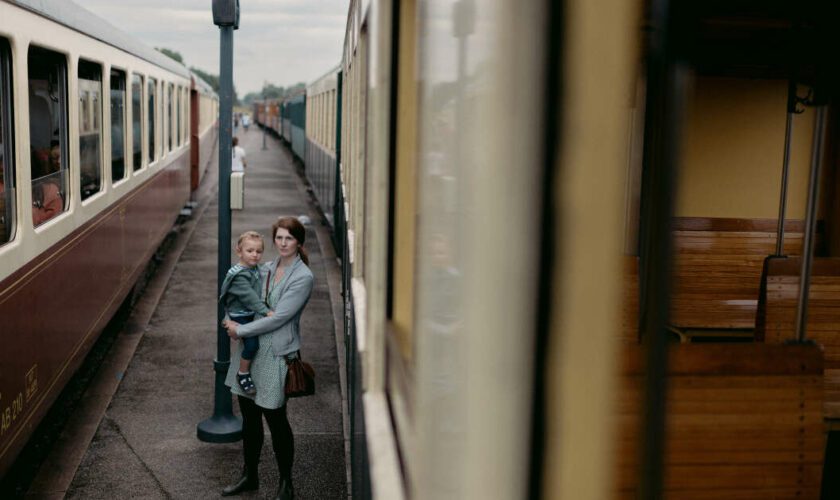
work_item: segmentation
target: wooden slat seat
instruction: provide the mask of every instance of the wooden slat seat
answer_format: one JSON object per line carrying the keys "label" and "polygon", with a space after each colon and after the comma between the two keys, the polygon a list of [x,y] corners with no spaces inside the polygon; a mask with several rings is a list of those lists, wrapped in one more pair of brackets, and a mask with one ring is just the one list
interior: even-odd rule
{"label": "wooden slat seat", "polygon": [[[775,221],[761,220],[675,218],[674,223],[674,253],[673,282],[669,323],[672,331],[685,341],[703,337],[714,338],[743,338],[749,340],[753,336],[764,258],[775,251]],[[639,272],[638,257],[626,255],[624,265],[624,310],[622,322],[622,340],[631,343],[638,342]],[[801,223],[788,220],[784,249],[792,255],[800,251],[802,239]]]}
{"label": "wooden slat seat", "polygon": [[[776,234],[772,231],[771,224],[755,222],[754,226],[736,225],[719,222],[708,227],[724,229],[753,229],[749,230],[678,230],[674,232],[675,244],[674,279],[670,322],[675,328],[683,330],[706,329],[724,330],[729,329],[754,330],[755,320],[764,258],[775,251]],[[786,233],[785,250],[792,253],[798,252],[801,247],[802,233]],[[676,227],[684,227],[688,224],[677,222]]]}
{"label": "wooden slat seat", "polygon": [[[825,380],[825,418],[840,419],[840,258],[816,258],[813,263],[808,305],[806,338],[814,341],[824,350]],[[762,316],[758,321],[757,338],[776,344],[793,339],[796,335],[796,319],[800,280],[801,258],[797,257],[768,258],[762,300]]]}
{"label": "wooden slat seat", "polygon": [[[814,345],[775,345],[752,343],[748,344],[679,344],[671,346],[670,355],[664,482],[665,497],[677,499],[819,498],[825,441],[822,417],[822,352]],[[616,497],[637,499],[640,415],[644,369],[643,350],[638,346],[624,345],[622,388],[617,411],[618,429],[618,455]]]}
{"label": "wooden slat seat", "polygon": [[639,259],[635,256],[625,256],[623,260],[623,266],[622,289],[623,293],[622,300],[622,321],[621,336],[620,340],[624,343],[633,344],[637,344],[640,338],[638,329],[639,323]]}

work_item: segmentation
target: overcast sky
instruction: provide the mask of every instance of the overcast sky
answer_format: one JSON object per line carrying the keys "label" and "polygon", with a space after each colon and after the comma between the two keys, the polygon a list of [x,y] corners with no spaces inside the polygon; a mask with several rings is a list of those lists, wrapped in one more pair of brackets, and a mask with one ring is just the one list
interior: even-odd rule
{"label": "overcast sky", "polygon": [[[239,96],[261,89],[264,81],[277,85],[288,86],[301,81],[310,82],[340,63],[349,0],[240,0],[241,15],[240,29],[234,32],[234,84]],[[123,31],[137,37],[150,47],[165,47],[181,53],[187,66],[194,66],[211,73],[219,74],[219,29],[212,23],[211,0],[73,0],[78,4],[105,19]]]}

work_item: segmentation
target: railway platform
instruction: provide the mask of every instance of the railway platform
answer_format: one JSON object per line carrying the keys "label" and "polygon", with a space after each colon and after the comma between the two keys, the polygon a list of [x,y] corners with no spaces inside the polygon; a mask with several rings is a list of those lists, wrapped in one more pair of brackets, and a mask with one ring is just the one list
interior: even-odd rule
{"label": "railway platform", "polygon": [[[180,254],[176,261],[162,265],[163,277],[156,276],[141,299],[87,394],[82,409],[78,409],[27,493],[30,498],[110,499],[115,498],[219,498],[222,488],[237,479],[242,468],[241,443],[213,444],[197,440],[196,424],[212,415],[214,391],[213,361],[216,351],[217,178],[213,161],[198,193],[198,205],[168,254]],[[341,309],[338,291],[339,275],[329,237],[323,227],[288,150],[272,137],[267,140],[268,150],[262,150],[262,131],[254,127],[247,133],[239,132],[240,142],[247,151],[244,210],[233,212],[232,236],[253,228],[266,237],[265,259],[273,258],[269,228],[278,215],[310,216],[306,244],[316,282],[302,321],[304,357],[313,364],[317,375],[317,395],[289,402],[289,417],[295,439],[294,481],[297,499],[347,499],[346,427],[342,415],[341,364],[344,360],[341,329],[336,327]],[[260,489],[238,498],[272,498],[276,494],[278,478],[267,426],[260,468]]]}

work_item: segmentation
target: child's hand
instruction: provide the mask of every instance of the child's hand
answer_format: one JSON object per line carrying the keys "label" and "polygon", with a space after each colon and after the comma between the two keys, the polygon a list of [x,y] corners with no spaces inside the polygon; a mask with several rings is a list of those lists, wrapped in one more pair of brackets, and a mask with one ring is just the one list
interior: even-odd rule
{"label": "child's hand", "polygon": [[269,310],[267,314],[266,313],[266,317],[270,317],[273,316],[274,312],[275,311]]}

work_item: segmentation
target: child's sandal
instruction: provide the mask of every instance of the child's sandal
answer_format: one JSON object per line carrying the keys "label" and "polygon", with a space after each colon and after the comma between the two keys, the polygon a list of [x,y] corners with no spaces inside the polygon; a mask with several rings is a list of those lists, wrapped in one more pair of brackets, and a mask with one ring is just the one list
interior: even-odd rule
{"label": "child's sandal", "polygon": [[241,388],[246,394],[251,395],[256,394],[256,388],[249,372],[244,374],[237,374],[238,382]]}

